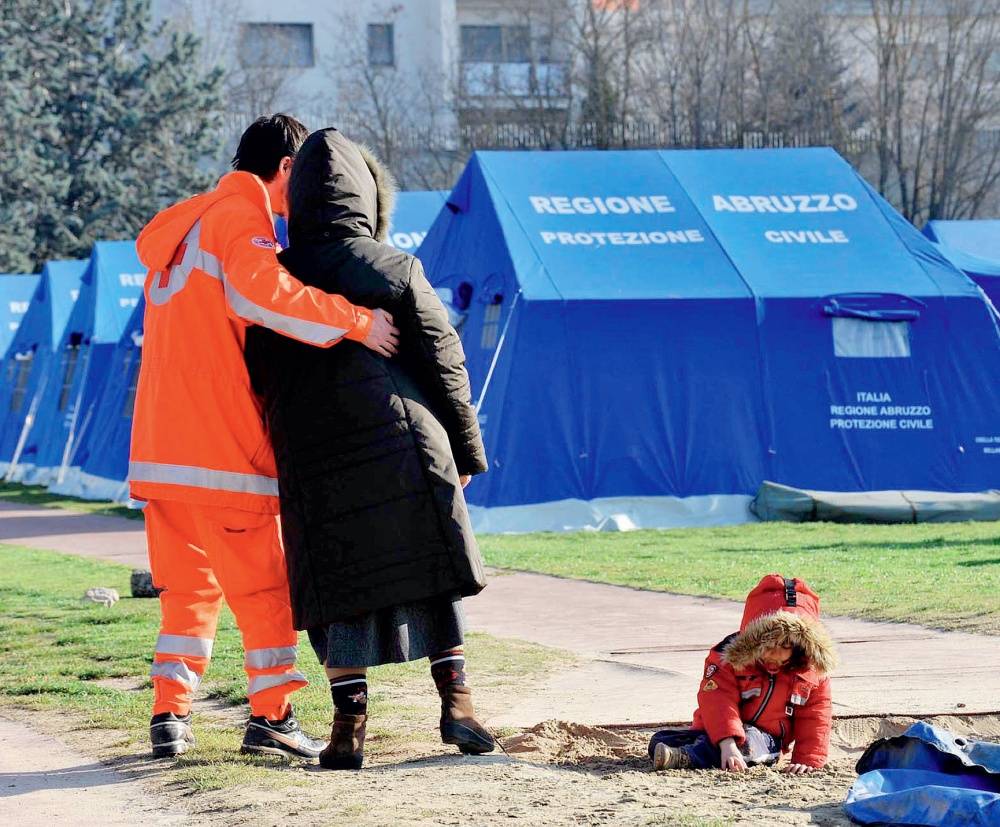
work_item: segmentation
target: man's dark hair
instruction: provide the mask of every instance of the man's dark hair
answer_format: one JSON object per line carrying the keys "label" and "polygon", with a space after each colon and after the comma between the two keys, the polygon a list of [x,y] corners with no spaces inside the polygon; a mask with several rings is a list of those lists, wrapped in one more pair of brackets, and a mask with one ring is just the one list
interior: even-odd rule
{"label": "man's dark hair", "polygon": [[244,131],[232,160],[232,167],[236,170],[251,172],[266,181],[272,180],[277,172],[281,159],[287,156],[294,158],[308,134],[307,128],[296,119],[288,115],[279,113],[258,118]]}

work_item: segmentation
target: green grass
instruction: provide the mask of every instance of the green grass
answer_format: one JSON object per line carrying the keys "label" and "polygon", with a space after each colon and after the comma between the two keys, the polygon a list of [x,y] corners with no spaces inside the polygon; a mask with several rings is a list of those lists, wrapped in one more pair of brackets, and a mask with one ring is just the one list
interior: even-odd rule
{"label": "green grass", "polygon": [[110,502],[90,501],[50,493],[44,486],[31,486],[14,483],[0,482],[0,500],[26,505],[61,508],[93,514],[119,516],[131,519],[142,519],[142,511],[115,504]]}
{"label": "green grass", "polygon": [[624,534],[586,533],[481,536],[480,543],[487,561],[495,566],[662,591],[742,600],[762,575],[773,572],[803,578],[820,593],[825,612],[878,620],[909,621],[934,627],[1000,634],[1000,522],[901,525],[866,525],[763,523],[730,527],[633,532]]}
{"label": "green grass", "polygon": [[[129,567],[53,553],[0,544],[0,704],[67,713],[77,727],[108,730],[106,756],[145,753],[152,693],[148,675],[159,619],[158,600],[129,598]],[[438,701],[424,660],[409,664],[385,666],[372,670],[369,740],[383,754],[420,742],[435,743]],[[228,716],[213,719],[205,713],[197,725],[198,748],[178,759],[172,780],[189,790],[202,791],[261,781],[271,787],[300,783],[271,759],[240,756],[235,750],[242,736],[242,724]],[[471,670],[476,686],[504,691],[572,661],[572,657],[538,646],[473,634],[466,640]],[[242,649],[232,615],[225,609],[219,624],[215,653],[201,693],[233,706],[246,702]],[[304,634],[300,641],[299,665],[312,683],[294,696],[296,713],[308,732],[327,733],[331,716],[327,683]],[[80,600],[87,587],[105,586],[117,589],[123,599],[109,608]],[[99,680],[122,679],[117,687],[101,685]]]}

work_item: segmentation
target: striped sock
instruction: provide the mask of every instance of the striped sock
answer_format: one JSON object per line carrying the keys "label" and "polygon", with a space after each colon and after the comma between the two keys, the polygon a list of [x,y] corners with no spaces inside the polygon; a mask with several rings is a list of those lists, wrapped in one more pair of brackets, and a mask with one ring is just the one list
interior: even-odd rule
{"label": "striped sock", "polygon": [[340,676],[329,681],[331,693],[334,705],[337,711],[345,714],[356,715],[367,715],[368,687],[365,674],[355,673]]}
{"label": "striped sock", "polygon": [[465,685],[466,681],[464,652],[460,650],[453,650],[430,657],[430,667],[432,676],[439,691],[450,685]]}

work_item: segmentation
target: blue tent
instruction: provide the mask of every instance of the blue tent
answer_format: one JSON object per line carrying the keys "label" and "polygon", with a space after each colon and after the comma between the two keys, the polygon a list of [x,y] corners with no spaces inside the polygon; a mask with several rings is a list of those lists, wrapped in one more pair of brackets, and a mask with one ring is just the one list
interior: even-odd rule
{"label": "blue tent", "polygon": [[760,151],[475,153],[418,253],[435,287],[451,289],[455,310],[465,314],[461,331],[492,468],[467,489],[479,530],[554,530],[602,524],[653,526],[731,522],[748,519],[747,502],[762,480],[825,490],[921,489],[964,492],[994,487],[1000,471],[1000,333],[980,292],[894,211],[831,149]]}
{"label": "blue tent", "polygon": [[40,275],[18,274],[1,274],[0,279],[0,353],[5,353],[16,334],[23,318],[29,308],[32,297],[40,282]]}
{"label": "blue tent", "polygon": [[428,230],[443,207],[448,194],[446,191],[405,191],[397,193],[387,242],[402,251],[414,254],[426,235]]}
{"label": "blue tent", "polygon": [[71,467],[79,467],[79,460],[93,431],[107,427],[95,418],[95,408],[109,374],[110,358],[141,295],[145,274],[136,255],[134,241],[96,242],[80,284],[80,292],[56,349],[58,354],[50,370],[50,378],[39,403],[37,417],[27,440],[34,453],[34,463],[25,466],[23,480],[29,483],[52,484]]}
{"label": "blue tent", "polygon": [[88,431],[89,437],[83,440],[73,456],[73,465],[64,476],[63,481],[52,484],[52,490],[88,499],[124,502],[129,501],[127,478],[131,431],[136,390],[141,359],[145,302],[141,299],[131,314],[109,361],[109,371],[102,393],[94,404],[94,421],[101,425]]}
{"label": "blue tent", "polygon": [[928,221],[923,230],[924,235],[936,242],[945,257],[974,280],[986,293],[996,308],[1000,311],[1000,219],[994,220],[982,220]]}
{"label": "blue tent", "polygon": [[11,468],[11,460],[34,463],[33,452],[25,452],[22,437],[29,431],[49,374],[48,370],[79,290],[80,281],[87,264],[87,260],[62,260],[47,262],[36,286],[28,308],[13,339],[5,350],[5,363],[0,390],[0,471],[18,479],[17,467]]}

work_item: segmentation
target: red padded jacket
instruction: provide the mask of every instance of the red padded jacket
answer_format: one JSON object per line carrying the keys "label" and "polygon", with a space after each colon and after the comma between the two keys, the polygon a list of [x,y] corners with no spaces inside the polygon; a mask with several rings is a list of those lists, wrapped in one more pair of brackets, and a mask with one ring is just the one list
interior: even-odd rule
{"label": "red padded jacket", "polygon": [[[830,682],[827,676],[836,664],[832,640],[819,619],[819,597],[805,582],[772,574],[764,577],[747,598],[740,632],[729,636],[709,652],[698,694],[698,708],[694,715],[693,728],[704,730],[715,745],[729,736],[742,744],[745,725],[752,725],[780,739],[785,751],[794,744],[791,761],[819,768],[826,763],[832,720]],[[796,656],[779,672],[772,674],[759,661],[765,649],[783,645],[795,647]]]}

